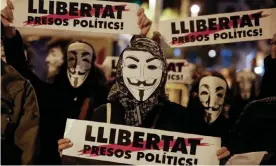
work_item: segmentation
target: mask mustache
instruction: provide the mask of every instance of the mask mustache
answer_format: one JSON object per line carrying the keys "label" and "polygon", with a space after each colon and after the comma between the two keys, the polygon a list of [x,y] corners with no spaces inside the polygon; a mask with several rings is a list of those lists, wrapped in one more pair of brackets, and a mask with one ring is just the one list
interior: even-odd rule
{"label": "mask mustache", "polygon": [[142,85],[147,86],[152,86],[156,83],[157,79],[154,80],[153,83],[146,83],[146,81],[139,81],[136,83],[132,83],[130,79],[128,77],[127,79],[128,81],[131,85],[138,86]]}
{"label": "mask mustache", "polygon": [[215,111],[214,112],[219,110],[221,107],[221,106],[220,104],[218,108],[212,107],[204,107],[205,110],[210,110],[211,108],[211,111]]}
{"label": "mask mustache", "polygon": [[85,75],[86,74],[88,70],[87,70],[83,72],[78,71],[78,73],[76,70],[72,71],[69,69],[68,69],[70,74],[74,74],[73,75],[77,73],[79,75]]}

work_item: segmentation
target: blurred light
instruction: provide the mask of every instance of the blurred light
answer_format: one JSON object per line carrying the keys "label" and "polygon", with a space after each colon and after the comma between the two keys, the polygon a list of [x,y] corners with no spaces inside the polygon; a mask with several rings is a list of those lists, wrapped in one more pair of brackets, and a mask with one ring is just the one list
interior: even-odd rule
{"label": "blurred light", "polygon": [[119,37],[119,39],[121,39],[125,40],[130,41],[133,36],[134,35],[124,34],[120,34]]}
{"label": "blurred light", "polygon": [[255,67],[254,70],[255,73],[258,74],[262,74],[263,72],[263,68],[259,66],[260,67]]}
{"label": "blurred light", "polygon": [[192,17],[198,16],[199,10],[200,12],[200,7],[199,6],[195,4],[195,6],[194,4],[191,8]]}
{"label": "blurred light", "polygon": [[208,53],[209,57],[214,58],[216,55],[216,51],[214,50],[210,50]]}
{"label": "blurred light", "polygon": [[156,2],[156,0],[149,0],[149,10],[155,10]]}
{"label": "blurred light", "polygon": [[263,62],[265,55],[263,52],[258,51],[256,54],[256,66],[260,66],[264,63]]}
{"label": "blurred light", "polygon": [[253,51],[251,51],[248,55],[247,53],[246,60],[246,68],[250,69],[251,67],[251,62],[255,56],[255,52]]}
{"label": "blurred light", "polygon": [[175,19],[179,18],[179,14],[176,12],[178,11],[170,8],[167,8],[163,10],[161,16],[160,15],[160,20],[166,20]]}
{"label": "blurred light", "polygon": [[153,11],[149,9],[149,5],[147,3],[143,3],[141,6],[142,9],[143,7],[145,11],[145,15],[151,20],[153,20],[153,17],[154,11]]}
{"label": "blurred light", "polygon": [[220,53],[222,55],[220,56],[227,57],[231,57],[232,55],[232,51],[227,49],[222,49]]}
{"label": "blurred light", "polygon": [[181,54],[181,50],[179,48],[175,48],[177,49],[174,49],[174,56],[179,57]]}

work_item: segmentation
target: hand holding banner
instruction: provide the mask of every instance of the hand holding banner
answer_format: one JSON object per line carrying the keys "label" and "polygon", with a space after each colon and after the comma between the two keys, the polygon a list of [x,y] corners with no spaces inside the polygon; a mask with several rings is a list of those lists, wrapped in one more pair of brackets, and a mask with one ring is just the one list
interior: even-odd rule
{"label": "hand holding banner", "polygon": [[166,42],[172,47],[186,47],[191,46],[206,45],[247,41],[257,40],[270,39],[276,31],[275,24],[276,8],[271,9],[265,9],[231,13],[211,15],[188,18],[183,20],[171,20],[161,21],[159,27],[159,31],[163,36]]}
{"label": "hand holding banner", "polygon": [[14,11],[14,20],[13,25],[17,27],[28,27],[48,29],[81,31],[90,32],[115,33],[119,33],[140,34],[140,30],[137,24],[138,19],[137,12],[140,7],[136,4],[129,3],[109,2],[102,1],[80,0],[65,0],[61,1],[47,0],[40,1],[34,0],[21,0],[14,3],[15,10]]}
{"label": "hand holding banner", "polygon": [[70,139],[74,146],[63,151],[63,156],[67,158],[73,158],[77,157],[79,162],[83,159],[87,162],[85,159],[90,159],[91,163],[95,160],[105,161],[128,164],[149,165],[187,165],[218,165],[219,161],[217,158],[216,152],[220,147],[221,142],[220,138],[189,134],[165,131],[143,128],[94,122],[69,119],[68,118],[64,137]]}

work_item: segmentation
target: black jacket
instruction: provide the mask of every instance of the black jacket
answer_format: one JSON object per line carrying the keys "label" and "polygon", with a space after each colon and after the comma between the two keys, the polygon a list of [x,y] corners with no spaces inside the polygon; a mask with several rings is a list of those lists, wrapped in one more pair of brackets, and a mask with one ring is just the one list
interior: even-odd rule
{"label": "black jacket", "polygon": [[31,82],[35,90],[37,95],[41,118],[40,121],[40,132],[39,130],[41,158],[40,162],[35,164],[60,164],[60,158],[57,149],[58,148],[57,141],[64,136],[63,135],[65,126],[66,118],[71,118],[78,119],[81,111],[81,106],[84,102],[84,99],[89,98],[97,93],[98,99],[93,103],[90,99],[91,107],[95,108],[104,103],[106,103],[106,98],[107,94],[100,90],[104,88],[99,81],[105,80],[102,72],[96,68],[90,74],[83,85],[79,88],[75,89],[71,87],[64,69],[59,75],[58,75],[54,84],[49,84],[42,81],[28,68],[28,63],[25,57],[23,49],[23,40],[18,30],[15,38],[4,40],[5,53],[8,64],[12,65],[17,71]]}
{"label": "black jacket", "polygon": [[251,102],[251,103],[246,106],[240,117],[236,123],[232,131],[233,135],[236,139],[231,142],[235,143],[234,150],[235,148],[235,153],[243,153],[257,151],[264,151],[266,150],[275,152],[276,146],[276,137],[275,133],[276,119],[276,97],[271,97]]}
{"label": "black jacket", "polygon": [[[193,121],[190,117],[189,113],[186,108],[178,104],[168,101],[163,101],[162,104],[158,105],[154,108],[143,122],[140,127],[148,128],[152,128],[162,130],[180,132],[197,134],[194,127]],[[124,118],[125,117],[124,108],[118,103],[111,103],[111,118],[110,123],[115,124],[126,125]],[[96,109],[93,116],[91,120],[98,122],[107,122],[106,115],[106,105],[102,105]],[[84,164],[82,159],[82,164],[110,165],[113,164],[119,164],[117,163],[106,162],[100,161],[96,161],[86,160]],[[67,165],[69,160],[71,161],[71,164],[78,164],[79,159],[70,157],[70,159],[64,155],[64,160],[67,160]]]}
{"label": "black jacket", "polygon": [[275,77],[276,67],[276,59],[272,59],[271,56],[267,56],[264,61],[265,71],[262,79],[260,95],[261,100],[254,101],[247,105],[244,109],[232,130],[231,131],[231,141],[232,139],[231,149],[234,154],[241,153],[251,152],[256,151],[267,151],[270,153],[264,156],[263,160],[260,165],[272,164],[276,165],[276,146],[275,142],[276,138],[275,136],[276,116],[276,81]]}
{"label": "black jacket", "polygon": [[242,99],[240,95],[238,93],[234,98],[233,102],[231,106],[231,108],[229,112],[230,120],[232,125],[234,124],[239,117],[243,110],[244,110],[245,106],[251,102],[256,99],[256,97],[252,97],[252,96],[247,100]]}
{"label": "black jacket", "polygon": [[276,122],[276,97],[271,97],[259,100],[258,100],[251,103],[246,106],[238,121],[236,123],[232,131],[231,130],[232,136],[232,141],[233,143],[231,147],[232,150],[235,154],[240,153],[244,153],[258,151],[266,151],[270,154],[264,157],[262,164],[276,164],[276,140],[275,130]]}
{"label": "black jacket", "polygon": [[[89,113],[92,112],[96,108],[101,105],[106,103],[107,102],[107,98],[108,92],[106,87],[105,86],[105,82],[106,80],[104,74],[98,67],[94,66],[91,70],[83,84],[79,87],[77,88],[73,88],[70,83],[67,76],[67,69],[66,64],[63,64],[60,72],[56,77],[53,85],[59,89],[59,93],[62,93],[63,100],[64,100],[66,104],[67,110],[64,114],[65,114],[66,118],[77,119],[79,119],[79,116],[81,111],[85,111],[87,115],[83,118],[85,119],[90,118],[93,114]],[[88,100],[87,110],[83,110],[81,109],[83,105],[85,100]]]}
{"label": "black jacket", "polygon": [[204,118],[205,114],[204,107],[203,109],[202,105],[197,97],[195,98],[190,97],[189,103],[188,106],[188,110],[190,111],[190,115],[191,115],[195,122],[195,127],[196,133],[203,135],[218,137],[220,137],[222,140],[222,145],[225,146],[223,145],[227,146],[228,142],[229,131],[230,127],[230,121],[224,117],[223,112],[224,111],[222,108],[222,111],[217,119],[211,124],[207,124]]}
{"label": "black jacket", "polygon": [[272,55],[268,56],[264,59],[264,65],[265,71],[262,80],[261,85],[260,98],[270,97],[272,96],[276,96],[276,81],[275,77],[276,71],[276,58],[274,59],[273,60],[271,56]]}
{"label": "black jacket", "polygon": [[1,164],[6,165],[20,165],[33,164],[34,162],[35,147],[37,139],[38,128],[39,122],[39,110],[36,95],[33,87],[28,80],[24,78],[13,68],[9,65],[5,63],[1,59],[1,152],[2,150],[1,159]]}

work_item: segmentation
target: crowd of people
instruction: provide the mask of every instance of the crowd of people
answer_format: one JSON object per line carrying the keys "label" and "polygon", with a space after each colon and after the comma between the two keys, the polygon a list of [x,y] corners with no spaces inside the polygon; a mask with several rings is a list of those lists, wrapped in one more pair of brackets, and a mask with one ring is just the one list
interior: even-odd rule
{"label": "crowd of people", "polygon": [[[218,137],[222,138],[222,148],[217,151],[217,156],[222,164],[237,164],[240,160],[249,159],[256,152],[262,152],[260,160],[252,164],[276,164],[275,158],[276,146],[275,142],[276,138],[274,132],[276,124],[276,83],[275,79],[276,65],[276,34],[271,41],[272,50],[270,55],[264,59],[265,72],[261,81],[260,93],[256,93],[255,81],[257,76],[253,72],[247,71],[241,71],[237,73],[236,80],[230,88],[228,83],[224,76],[218,72],[212,71],[198,74],[193,83],[189,97],[189,102],[187,107],[169,101],[165,89],[166,81],[168,72],[166,59],[163,50],[160,45],[161,35],[156,31],[151,39],[146,37],[151,27],[152,22],[147,18],[142,7],[138,12],[138,23],[142,34],[133,36],[129,44],[122,52],[118,61],[115,80],[108,81],[103,71],[95,63],[96,55],[94,46],[82,40],[66,43],[66,47],[53,43],[49,43],[49,55],[46,60],[51,62],[51,54],[58,52],[65,54],[59,57],[63,63],[51,66],[49,74],[50,81],[45,82],[38,78],[29,65],[25,54],[24,43],[20,34],[15,28],[9,26],[13,19],[12,11],[14,8],[12,2],[8,0],[7,6],[1,13],[1,44],[3,51],[1,58],[1,159],[2,164],[44,164],[62,164],[62,150],[72,147],[74,143],[68,138],[63,138],[67,118],[155,129]],[[94,161],[95,165],[102,164],[119,164],[115,162]],[[71,164],[79,164],[76,159]]]}

